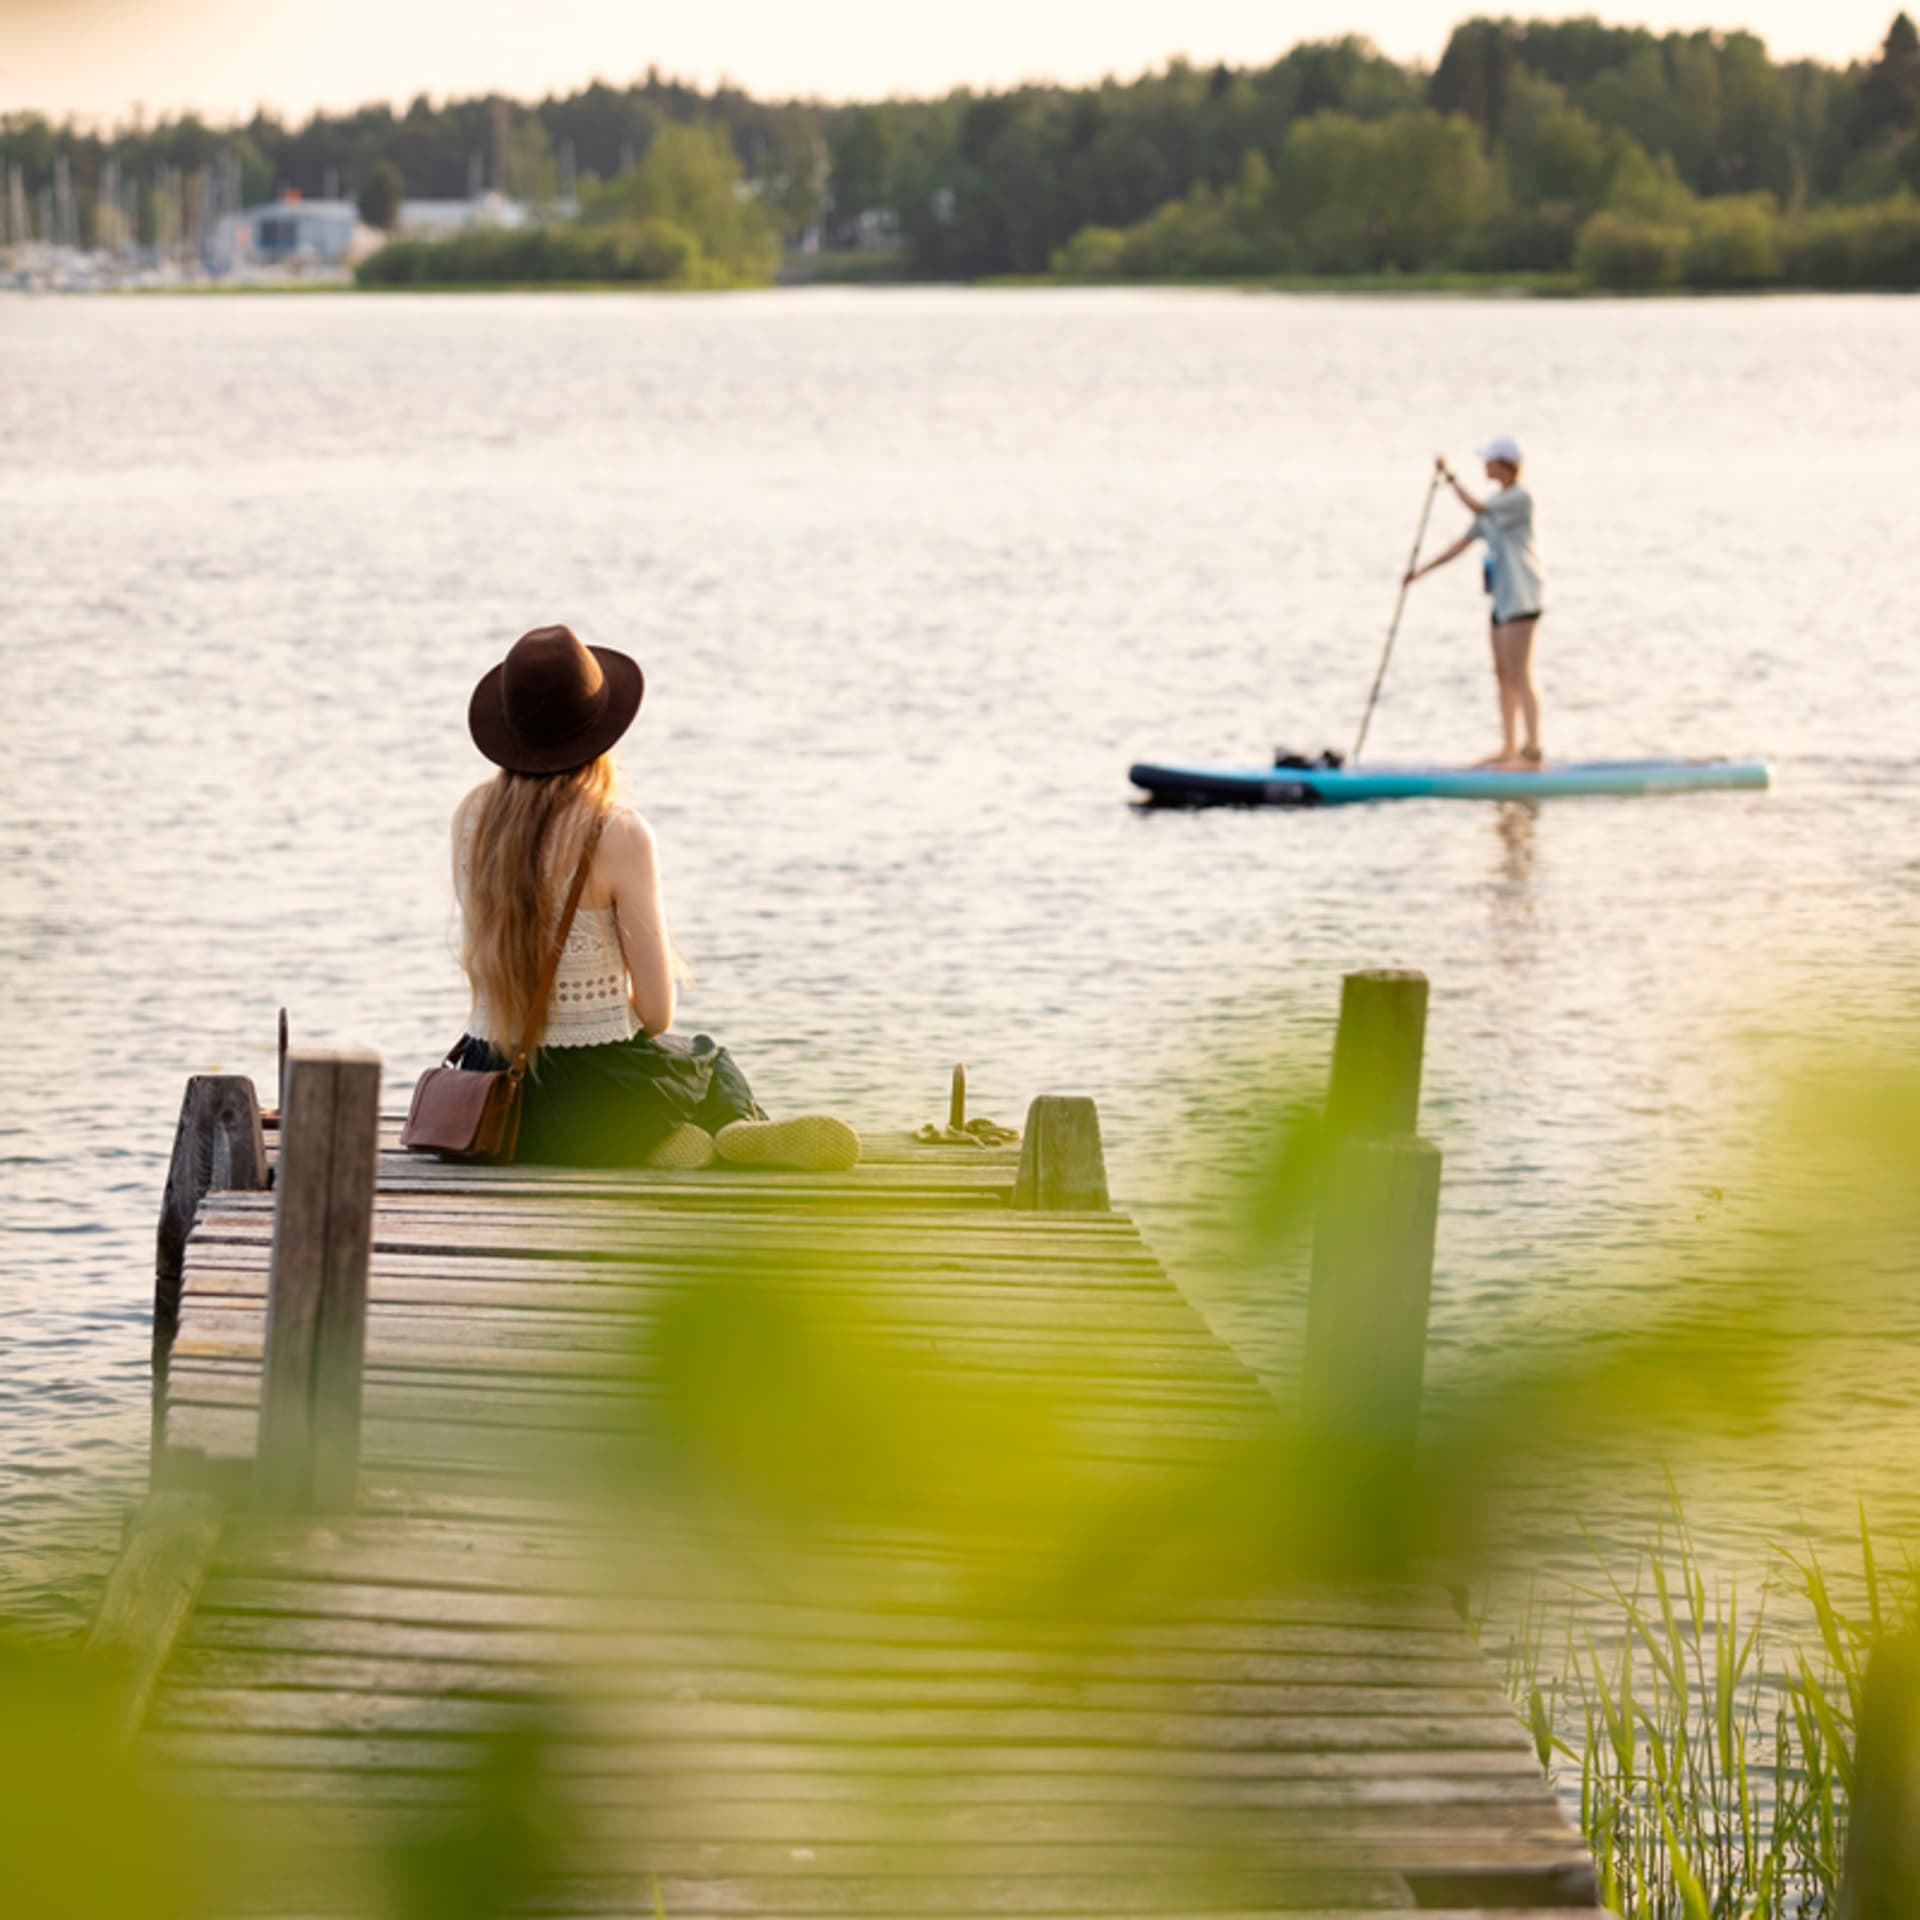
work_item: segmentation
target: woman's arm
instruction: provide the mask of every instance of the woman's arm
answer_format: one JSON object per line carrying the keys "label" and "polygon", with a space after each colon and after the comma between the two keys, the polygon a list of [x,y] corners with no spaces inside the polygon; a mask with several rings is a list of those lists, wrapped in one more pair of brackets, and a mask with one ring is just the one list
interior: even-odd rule
{"label": "woman's arm", "polygon": [[1436,456],[1436,468],[1466,509],[1477,516],[1485,510],[1485,502],[1469,493],[1457,475],[1451,470],[1444,456]]}
{"label": "woman's arm", "polygon": [[1409,571],[1404,577],[1404,584],[1410,585],[1421,577],[1456,558],[1475,542],[1476,534],[1470,531],[1456,542],[1437,554],[1425,564]]}
{"label": "woman's arm", "polygon": [[629,974],[631,1003],[644,1031],[650,1035],[664,1034],[672,1025],[675,1009],[674,968],[653,833],[637,813],[625,809],[611,816],[598,856],[607,862],[606,877],[613,896],[622,947]]}

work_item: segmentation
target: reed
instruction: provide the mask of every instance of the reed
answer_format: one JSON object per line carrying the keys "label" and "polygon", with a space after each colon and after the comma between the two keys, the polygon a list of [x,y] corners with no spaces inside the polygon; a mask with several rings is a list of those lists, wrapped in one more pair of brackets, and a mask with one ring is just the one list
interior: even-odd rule
{"label": "reed", "polygon": [[1606,1904],[1626,1920],[1823,1920],[1837,1913],[1858,1722],[1869,1650],[1885,1634],[1914,1629],[1920,1584],[1910,1559],[1890,1570],[1861,1507],[1853,1563],[1838,1573],[1813,1551],[1776,1547],[1762,1597],[1748,1616],[1736,1578],[1708,1575],[1675,1489],[1655,1539],[1625,1582],[1595,1552],[1602,1584],[1549,1600],[1531,1593],[1508,1649],[1508,1686],[1528,1722],[1542,1766],[1571,1803],[1594,1854]]}

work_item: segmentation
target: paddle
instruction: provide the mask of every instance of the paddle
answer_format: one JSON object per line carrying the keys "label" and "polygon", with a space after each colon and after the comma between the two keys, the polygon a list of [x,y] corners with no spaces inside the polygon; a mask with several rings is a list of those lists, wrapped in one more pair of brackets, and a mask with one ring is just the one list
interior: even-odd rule
{"label": "paddle", "polygon": [[1424,501],[1408,565],[1403,573],[1398,597],[1380,661],[1354,747],[1348,761],[1349,766],[1358,763],[1373,711],[1383,684],[1409,591],[1408,577],[1417,565],[1433,502],[1441,483],[1442,475],[1437,462]]}

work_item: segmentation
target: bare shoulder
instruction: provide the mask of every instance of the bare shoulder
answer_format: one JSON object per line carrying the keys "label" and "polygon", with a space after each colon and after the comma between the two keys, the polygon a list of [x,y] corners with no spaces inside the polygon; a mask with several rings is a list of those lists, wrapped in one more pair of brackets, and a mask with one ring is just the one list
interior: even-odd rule
{"label": "bare shoulder", "polygon": [[595,863],[617,884],[650,884],[658,869],[656,842],[652,830],[643,817],[630,807],[621,806],[610,812]]}
{"label": "bare shoulder", "polygon": [[652,858],[657,848],[652,829],[643,817],[631,806],[619,806],[609,812],[602,843],[617,851]]}

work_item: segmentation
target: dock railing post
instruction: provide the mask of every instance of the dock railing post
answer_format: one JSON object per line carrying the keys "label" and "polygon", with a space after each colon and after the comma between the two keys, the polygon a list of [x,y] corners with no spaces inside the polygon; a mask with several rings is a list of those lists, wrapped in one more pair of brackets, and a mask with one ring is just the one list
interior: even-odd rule
{"label": "dock railing post", "polygon": [[1856,1738],[1854,1780],[1837,1920],[1909,1920],[1920,1911],[1920,1643],[1906,1639],[1882,1641],[1870,1656]]}
{"label": "dock railing post", "polygon": [[268,1166],[260,1109],[252,1079],[240,1075],[204,1074],[189,1076],[183,1096],[157,1231],[153,1335],[163,1352],[177,1325],[184,1268],[184,1249],[198,1209],[209,1190],[260,1190],[268,1185]]}
{"label": "dock railing post", "polygon": [[316,1051],[290,1053],[286,1071],[261,1387],[256,1489],[262,1504],[283,1509],[339,1510],[353,1506],[358,1480],[366,1303],[378,1154],[379,1056],[370,1052]]}
{"label": "dock railing post", "polygon": [[1326,1110],[1328,1135],[1375,1136],[1416,1133],[1428,998],[1426,975],[1414,970],[1357,971],[1344,977]]}
{"label": "dock railing post", "polygon": [[1301,1415],[1305,1438],[1337,1487],[1322,1547],[1329,1571],[1385,1577],[1403,1572],[1410,1543],[1416,1439],[1423,1381],[1441,1164],[1439,1150],[1416,1136],[1428,983],[1420,973],[1380,971],[1346,976],[1329,1090],[1302,1375]]}
{"label": "dock railing post", "polygon": [[1015,1209],[1047,1211],[1109,1211],[1111,1203],[1096,1103],[1087,1097],[1043,1096],[1033,1099],[1028,1112],[1010,1205]]}

